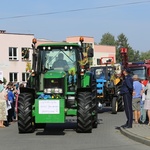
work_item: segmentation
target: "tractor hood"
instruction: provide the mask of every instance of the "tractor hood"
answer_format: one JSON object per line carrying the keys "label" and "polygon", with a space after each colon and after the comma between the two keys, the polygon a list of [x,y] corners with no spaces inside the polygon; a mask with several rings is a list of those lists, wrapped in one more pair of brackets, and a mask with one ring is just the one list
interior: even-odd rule
{"label": "tractor hood", "polygon": [[60,69],[61,70],[58,69],[56,70],[52,70],[48,71],[44,74],[44,78],[62,78],[66,76],[66,72]]}

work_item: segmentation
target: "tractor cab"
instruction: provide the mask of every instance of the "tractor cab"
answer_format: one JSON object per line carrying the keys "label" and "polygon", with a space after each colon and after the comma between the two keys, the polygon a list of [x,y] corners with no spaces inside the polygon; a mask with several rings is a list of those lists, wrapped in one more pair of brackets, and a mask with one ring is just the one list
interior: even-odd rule
{"label": "tractor cab", "polygon": [[[58,87],[64,85],[63,93],[64,92],[68,92],[66,91],[75,92],[77,84],[81,84],[79,79],[78,81],[77,76],[81,71],[81,66],[80,62],[83,60],[83,56],[81,47],[77,44],[67,43],[65,43],[61,42],[63,43],[58,43],[42,44],[37,47],[36,51],[36,55],[34,56],[33,63],[33,68],[35,75],[36,76],[33,76],[34,83],[29,82],[29,84],[34,85],[37,89],[37,91],[46,91],[51,90],[49,91],[53,90],[48,88],[52,86],[47,84],[56,84],[56,79],[58,83],[63,85],[56,85],[53,87],[55,90],[55,86]],[[49,79],[53,80],[49,82],[48,83]]]}

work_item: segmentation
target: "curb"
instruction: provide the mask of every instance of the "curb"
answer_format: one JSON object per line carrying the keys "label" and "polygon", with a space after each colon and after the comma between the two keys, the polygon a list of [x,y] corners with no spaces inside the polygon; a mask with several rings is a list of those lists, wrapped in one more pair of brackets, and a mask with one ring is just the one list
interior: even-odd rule
{"label": "curb", "polygon": [[134,132],[131,132],[128,130],[121,127],[120,126],[120,131],[122,134],[135,141],[146,145],[149,146],[150,146],[150,139],[148,139],[133,133]]}

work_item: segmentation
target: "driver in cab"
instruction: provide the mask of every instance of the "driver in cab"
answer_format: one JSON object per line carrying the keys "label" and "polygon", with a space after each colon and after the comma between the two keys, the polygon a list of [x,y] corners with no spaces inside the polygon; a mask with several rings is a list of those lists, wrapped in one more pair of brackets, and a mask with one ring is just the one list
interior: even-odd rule
{"label": "driver in cab", "polygon": [[58,58],[53,64],[52,68],[63,68],[66,72],[69,68],[68,64],[66,60],[64,60],[64,55],[61,53],[59,53]]}

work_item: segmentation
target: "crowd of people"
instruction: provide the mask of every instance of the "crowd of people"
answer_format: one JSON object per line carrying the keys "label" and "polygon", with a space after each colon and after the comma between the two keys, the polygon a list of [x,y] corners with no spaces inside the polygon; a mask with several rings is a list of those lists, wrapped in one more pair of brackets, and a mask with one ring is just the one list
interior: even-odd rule
{"label": "crowd of people", "polygon": [[139,79],[138,75],[134,75],[131,77],[129,68],[124,68],[123,71],[124,78],[120,93],[123,97],[124,105],[125,112],[127,120],[126,123],[121,127],[128,128],[132,128],[132,125],[135,124],[146,124],[150,126],[150,77],[147,79],[149,80],[147,84],[145,84]]}
{"label": "crowd of people", "polygon": [[0,128],[5,128],[5,127],[10,125],[12,123],[17,121],[17,114],[16,116],[17,110],[17,104],[19,91],[19,87],[23,87],[24,85],[23,83],[19,84],[17,81],[16,83],[10,82],[5,86],[3,82],[0,79]]}

